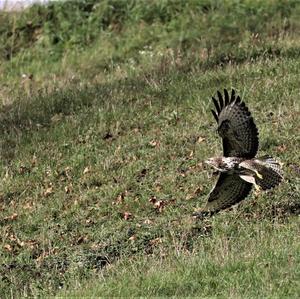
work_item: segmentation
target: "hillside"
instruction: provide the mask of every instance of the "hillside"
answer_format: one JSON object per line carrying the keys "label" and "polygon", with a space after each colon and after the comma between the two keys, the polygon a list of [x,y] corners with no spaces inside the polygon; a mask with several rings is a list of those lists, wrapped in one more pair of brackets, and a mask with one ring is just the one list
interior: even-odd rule
{"label": "hillside", "polygon": [[[0,13],[0,93],[2,104],[0,116],[1,144],[0,226],[2,237],[1,249],[0,288],[3,297],[38,296],[165,296],[232,297],[297,297],[300,291],[299,280],[300,244],[299,240],[300,142],[299,132],[300,100],[299,76],[300,72],[300,6],[297,1],[179,1],[101,1],[86,0],[51,4],[47,6],[34,6],[22,12]],[[268,153],[284,163],[285,181],[276,189],[267,193],[252,193],[243,203],[202,221],[197,221],[191,217],[193,211],[203,206],[216,178],[212,170],[202,165],[205,159],[221,152],[221,142],[215,132],[210,97],[223,88],[235,88],[249,106],[260,132],[260,155]]]}

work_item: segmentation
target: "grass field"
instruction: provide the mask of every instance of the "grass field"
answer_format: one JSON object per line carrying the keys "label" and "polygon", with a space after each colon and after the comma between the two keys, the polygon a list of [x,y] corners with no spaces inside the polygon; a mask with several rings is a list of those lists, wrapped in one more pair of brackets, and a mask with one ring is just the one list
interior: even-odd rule
{"label": "grass field", "polygon": [[[300,182],[300,123],[300,66],[299,5],[297,1],[206,1],[153,1],[149,2],[119,1],[103,1],[101,5],[94,5],[94,1],[56,3],[44,8],[36,6],[22,13],[0,13],[1,62],[0,67],[0,93],[2,100],[0,115],[1,146],[0,227],[2,237],[1,248],[0,288],[3,298],[52,295],[63,296],[144,296],[253,297],[297,298],[300,292],[300,244],[299,240]],[[285,180],[278,188],[267,193],[252,194],[241,204],[202,221],[197,221],[191,217],[193,211],[203,206],[216,178],[211,170],[202,164],[205,159],[221,152],[221,142],[215,131],[210,97],[223,88],[235,88],[245,101],[253,115],[260,132],[260,155],[268,153],[284,163]]]}

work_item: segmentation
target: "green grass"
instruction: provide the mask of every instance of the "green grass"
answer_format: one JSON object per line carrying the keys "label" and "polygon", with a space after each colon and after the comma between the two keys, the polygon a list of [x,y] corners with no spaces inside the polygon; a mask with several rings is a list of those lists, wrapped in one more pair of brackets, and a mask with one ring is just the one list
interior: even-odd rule
{"label": "green grass", "polygon": [[[299,98],[300,40],[296,30],[299,25],[296,15],[300,5],[292,1],[285,5],[278,1],[227,1],[222,4],[208,0],[201,7],[192,1],[187,4],[154,1],[148,4],[116,8],[111,15],[104,9],[98,11],[113,24],[118,19],[119,30],[106,25],[87,43],[86,34],[66,25],[60,30],[65,42],[43,45],[25,40],[22,49],[16,47],[14,56],[0,65],[3,71],[1,92],[3,101],[0,117],[1,144],[0,229],[2,236],[0,255],[2,261],[0,286],[2,297],[21,296],[147,296],[296,297],[299,293],[299,158]],[[257,195],[253,194],[239,205],[202,222],[191,218],[192,211],[204,205],[215,180],[211,170],[203,166],[203,160],[221,152],[221,143],[215,131],[210,99],[217,89],[235,88],[244,99],[253,115],[260,132],[260,155],[268,153],[284,162],[285,181],[275,190]],[[74,21],[69,16],[60,17],[61,6],[54,4],[43,13],[56,11],[54,20]],[[69,43],[75,33],[79,37],[80,52]],[[34,76],[20,85],[19,74],[32,72]],[[41,29],[46,40],[53,20],[49,18],[46,32]],[[37,7],[25,13],[32,19]],[[55,57],[46,57],[47,50],[55,52]],[[80,17],[84,9],[74,4]],[[209,9],[201,15],[199,10],[208,5]],[[88,17],[99,16],[92,9]],[[208,40],[212,46],[208,55]],[[19,57],[35,58],[26,60]]]}
{"label": "green grass", "polygon": [[[255,224],[238,221],[234,224],[240,226],[234,235],[231,230],[232,223],[223,223],[213,221],[214,230],[213,237],[202,237],[194,238],[198,246],[193,250],[187,249],[184,242],[176,242],[172,244],[175,250],[171,252],[166,257],[162,255],[165,245],[158,244],[155,252],[149,257],[139,255],[129,260],[125,259],[109,267],[104,274],[99,275],[87,284],[77,286],[79,290],[66,293],[70,296],[88,297],[99,296],[133,297],[142,296],[176,296],[227,297],[242,298],[249,297],[296,298],[299,292],[299,284],[295,285],[300,276],[297,267],[299,263],[299,241],[297,235],[299,228],[294,224],[281,225],[263,221]],[[61,291],[60,295],[67,295]]]}
{"label": "green grass", "polygon": [[[0,14],[1,29],[0,34],[0,59],[8,62],[0,65],[0,77],[6,96],[6,84],[20,86],[21,74],[34,74],[33,86],[37,89],[62,87],[75,81],[88,84],[103,83],[110,79],[129,77],[134,73],[144,72],[154,65],[159,65],[165,60],[185,69],[199,64],[204,68],[231,63],[238,63],[262,57],[286,56],[299,57],[299,49],[296,36],[300,28],[299,18],[300,8],[297,0],[284,2],[275,0],[266,2],[261,0],[249,1],[214,1],[210,0],[194,1],[121,1],[116,0],[104,1],[98,5],[94,0],[55,2],[44,8],[37,5],[23,13],[10,15]],[[186,60],[191,62],[186,65]]]}

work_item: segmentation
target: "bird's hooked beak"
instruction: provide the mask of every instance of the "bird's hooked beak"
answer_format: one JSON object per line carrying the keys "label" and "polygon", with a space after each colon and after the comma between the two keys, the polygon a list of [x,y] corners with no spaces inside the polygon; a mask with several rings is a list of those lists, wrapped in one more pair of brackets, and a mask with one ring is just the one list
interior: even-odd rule
{"label": "bird's hooked beak", "polygon": [[204,162],[206,165],[213,166],[214,162],[213,164],[213,158],[210,158],[204,161]]}
{"label": "bird's hooked beak", "polygon": [[204,161],[204,165],[207,166],[204,168],[208,168],[207,169],[211,167],[215,168],[216,167],[214,161],[214,159],[212,158],[210,158]]}
{"label": "bird's hooked beak", "polygon": [[219,171],[221,171],[218,166],[218,163],[217,163],[215,158],[210,158],[204,161],[204,162],[207,166],[211,167],[218,172]]}

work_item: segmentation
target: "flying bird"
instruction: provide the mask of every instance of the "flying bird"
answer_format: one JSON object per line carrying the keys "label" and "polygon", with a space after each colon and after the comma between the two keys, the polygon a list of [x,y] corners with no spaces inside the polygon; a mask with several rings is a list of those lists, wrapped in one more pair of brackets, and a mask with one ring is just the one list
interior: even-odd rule
{"label": "flying bird", "polygon": [[208,214],[212,214],[238,203],[247,197],[253,186],[257,189],[262,190],[268,190],[278,185],[282,181],[283,176],[280,164],[273,158],[269,156],[256,157],[259,144],[258,131],[250,112],[240,97],[235,95],[235,90],[231,90],[231,96],[225,88],[224,91],[224,96],[217,90],[218,100],[212,97],[215,108],[212,113],[217,123],[217,131],[222,139],[223,149],[223,155],[218,157],[213,157],[204,162],[210,165],[220,173],[216,184],[209,194],[207,203],[204,209],[193,214],[200,217]]}

